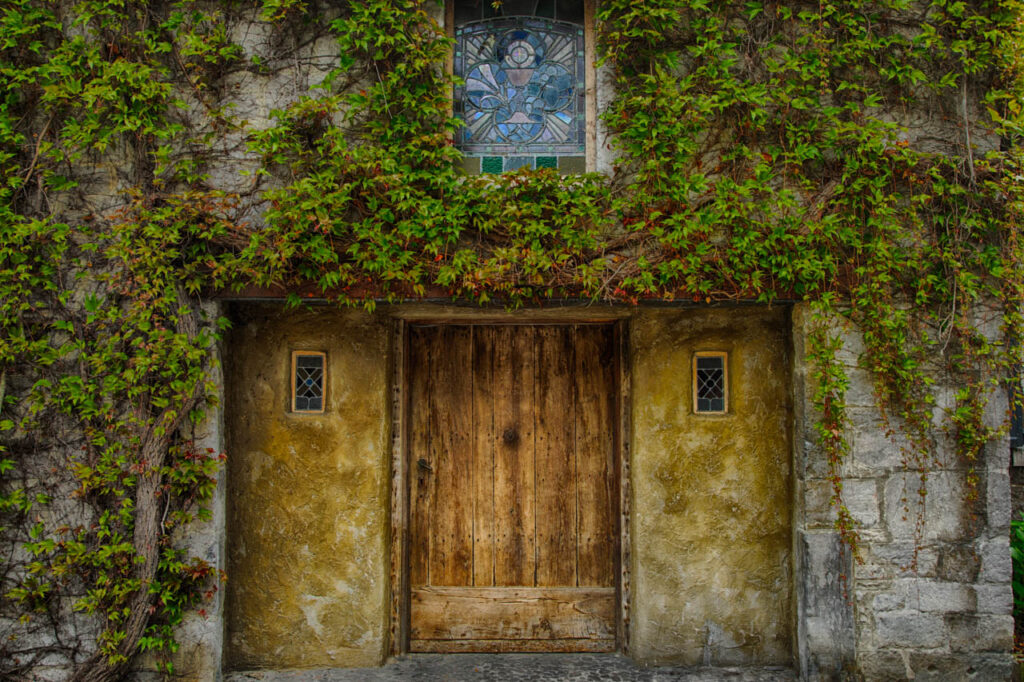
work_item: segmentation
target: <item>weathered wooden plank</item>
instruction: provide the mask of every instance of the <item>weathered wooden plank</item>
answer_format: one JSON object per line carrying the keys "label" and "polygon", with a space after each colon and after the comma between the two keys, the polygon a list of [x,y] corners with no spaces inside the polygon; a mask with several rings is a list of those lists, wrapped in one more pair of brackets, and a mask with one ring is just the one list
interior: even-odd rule
{"label": "weathered wooden plank", "polygon": [[494,364],[494,435],[495,585],[535,585],[535,532],[534,463],[534,412],[535,330],[531,327],[492,327],[486,331],[493,335],[493,346],[496,350]]}
{"label": "weathered wooden plank", "polygon": [[494,405],[494,336],[486,327],[473,327],[473,398],[472,402],[473,428],[473,586],[494,586],[494,450],[495,446]]}
{"label": "weathered wooden plank", "polygon": [[419,461],[426,464],[434,457],[431,450],[429,401],[431,394],[431,374],[429,370],[436,362],[437,340],[440,331],[439,327],[411,326],[409,330],[409,375],[410,393],[409,404],[410,418],[408,455],[409,459],[410,510],[409,549],[409,585],[429,585],[430,525],[430,503],[432,498],[434,481],[429,466],[418,466]]}
{"label": "weathered wooden plank", "polygon": [[471,328],[467,326],[444,326],[437,338],[439,359],[430,367],[433,396],[429,401],[431,413],[431,440],[435,457],[428,463],[434,482],[431,504],[431,533],[429,567],[430,585],[468,586],[472,584],[473,526],[472,450],[471,443],[472,414],[468,406],[472,405],[472,355]]}
{"label": "weathered wooden plank", "polygon": [[615,639],[615,588],[521,588],[517,587],[451,588],[430,586],[412,590],[411,599],[411,640],[502,640]]}
{"label": "weathered wooden plank", "polygon": [[409,648],[410,653],[588,653],[604,653],[618,651],[615,638],[608,639],[561,639],[539,640],[411,640]]}
{"label": "weathered wooden plank", "polygon": [[576,442],[578,477],[578,585],[614,586],[616,571],[615,559],[618,497],[615,474],[616,467],[613,422],[615,415],[615,367],[613,330],[606,326],[577,326],[575,335],[576,355]]}
{"label": "weathered wooden plank", "polygon": [[537,362],[536,383],[537,399],[535,439],[536,447],[537,553],[537,586],[576,586],[577,543],[576,494],[574,362],[572,328],[568,326],[546,326],[537,328]]}

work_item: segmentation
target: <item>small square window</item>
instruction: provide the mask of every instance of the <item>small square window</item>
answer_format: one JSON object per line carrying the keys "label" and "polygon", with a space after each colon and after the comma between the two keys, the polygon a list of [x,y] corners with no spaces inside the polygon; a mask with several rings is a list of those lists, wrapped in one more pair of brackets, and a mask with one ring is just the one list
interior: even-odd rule
{"label": "small square window", "polygon": [[313,351],[294,351],[292,355],[292,411],[302,413],[324,413],[326,377],[325,353]]}
{"label": "small square window", "polygon": [[728,389],[727,354],[723,352],[705,352],[696,353],[693,360],[693,398],[694,412],[700,414],[722,414],[728,411]]}

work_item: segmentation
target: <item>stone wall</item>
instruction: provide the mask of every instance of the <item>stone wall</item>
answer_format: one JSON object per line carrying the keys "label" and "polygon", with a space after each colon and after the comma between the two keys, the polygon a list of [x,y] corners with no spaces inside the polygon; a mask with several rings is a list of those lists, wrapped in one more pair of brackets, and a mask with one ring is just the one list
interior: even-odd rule
{"label": "stone wall", "polygon": [[[794,432],[795,453],[798,622],[801,673],[809,679],[827,678],[855,669],[867,679],[1010,679],[1013,624],[1008,535],[1010,514],[1009,445],[1005,439],[990,443],[976,469],[979,478],[976,502],[966,502],[968,467],[955,458],[952,446],[938,433],[938,468],[928,477],[924,506],[918,503],[919,476],[904,470],[900,437],[888,437],[873,398],[870,376],[857,366],[862,347],[856,333],[846,329],[840,357],[852,379],[847,397],[851,451],[843,469],[845,502],[860,527],[864,563],[852,563],[834,531],[826,460],[815,444],[812,405],[813,379],[798,361],[792,384],[797,405]],[[802,358],[809,319],[804,305],[794,311],[795,358]],[[998,394],[989,412],[993,421],[1006,412]],[[952,388],[939,389],[939,409],[949,404]]]}

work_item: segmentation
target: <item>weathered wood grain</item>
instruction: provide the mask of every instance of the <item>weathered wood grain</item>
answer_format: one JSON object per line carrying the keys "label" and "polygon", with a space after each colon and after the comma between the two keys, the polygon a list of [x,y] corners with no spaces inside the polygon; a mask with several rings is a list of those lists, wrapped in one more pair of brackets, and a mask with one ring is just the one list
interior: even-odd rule
{"label": "weathered wood grain", "polygon": [[618,651],[616,638],[603,639],[529,639],[507,640],[428,640],[420,639],[410,641],[409,652],[414,653],[604,653]]}
{"label": "weathered wood grain", "polygon": [[412,590],[411,600],[412,640],[505,640],[528,639],[556,640],[561,639],[615,639],[615,588],[530,588],[508,587],[474,588],[425,587]]}
{"label": "weathered wood grain", "polygon": [[473,586],[494,586],[494,554],[495,550],[494,517],[495,432],[494,417],[494,336],[489,327],[473,327],[473,397],[472,402],[473,426]]}
{"label": "weathered wood grain", "polygon": [[495,479],[494,486],[495,526],[495,586],[533,586],[536,579],[535,535],[534,418],[536,407],[534,392],[535,354],[535,329],[531,327],[491,327],[496,351],[494,370]]}
{"label": "weathered wood grain", "polygon": [[431,585],[472,585],[473,539],[473,503],[471,435],[472,429],[472,359],[471,328],[466,326],[441,326],[437,339],[439,357],[430,368],[434,400],[429,403],[432,445],[436,446],[431,464],[434,487],[431,504],[429,576]]}
{"label": "weathered wood grain", "polygon": [[537,508],[537,586],[576,586],[576,561],[577,527],[574,364],[572,328],[568,326],[545,326],[537,329],[537,369],[535,378],[537,398],[535,441],[536,445],[536,464],[535,477]]}
{"label": "weathered wood grain", "polygon": [[618,498],[616,425],[618,388],[615,331],[607,325],[409,325],[409,443],[409,651],[612,651],[617,643]]}
{"label": "weathered wood grain", "polygon": [[576,361],[576,444],[578,468],[578,585],[614,586],[616,569],[615,560],[618,496],[615,474],[616,464],[613,425],[615,403],[614,348],[612,328],[603,326],[578,326],[575,333]]}
{"label": "weathered wood grain", "polygon": [[[426,370],[436,362],[438,327],[413,327],[408,330],[410,341],[410,385],[409,470],[410,500],[409,543],[409,585],[429,585],[430,527],[430,506],[433,490],[433,479],[429,462],[433,457],[430,426],[430,402],[424,398],[432,395],[431,373]],[[427,466],[419,466],[421,461]]]}

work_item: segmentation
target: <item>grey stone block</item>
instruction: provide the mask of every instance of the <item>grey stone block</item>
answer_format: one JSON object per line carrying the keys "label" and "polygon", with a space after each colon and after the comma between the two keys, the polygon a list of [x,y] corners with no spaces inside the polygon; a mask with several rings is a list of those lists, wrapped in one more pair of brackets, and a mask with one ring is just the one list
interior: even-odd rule
{"label": "grey stone block", "polygon": [[828,480],[820,479],[808,479],[802,488],[802,496],[804,507],[804,524],[806,528],[833,529],[835,524],[836,514],[830,502],[832,494],[832,484]]}
{"label": "grey stone block", "polygon": [[977,581],[981,565],[981,559],[973,544],[958,544],[945,549],[938,553],[937,577],[941,580],[952,582],[973,583]]}
{"label": "grey stone block", "polygon": [[923,522],[923,541],[959,541],[965,534],[967,515],[962,503],[967,493],[963,475],[958,472],[934,472],[922,486],[926,493],[923,498],[919,493],[922,488],[920,477],[915,473],[900,473],[890,476],[885,483],[885,521],[894,538],[914,541],[919,514]]}
{"label": "grey stone block", "polygon": [[847,407],[863,407],[874,408],[876,404],[872,377],[870,373],[862,369],[856,368],[850,368],[846,370],[849,380],[849,384],[845,398]]}
{"label": "grey stone block", "polygon": [[892,542],[888,543],[876,542],[865,553],[865,562],[857,567],[858,581],[869,577],[873,579],[906,577],[927,578],[937,577],[938,552],[932,547],[919,547],[907,542]]}
{"label": "grey stone block", "polygon": [[844,481],[843,492],[843,500],[854,519],[862,528],[870,528],[876,525],[880,519],[880,512],[878,490],[878,482],[874,479],[852,479]]}
{"label": "grey stone block", "polygon": [[[880,511],[878,495],[878,487],[875,479],[847,479],[843,481],[842,500],[861,529],[871,529],[879,523]],[[833,489],[831,481],[820,479],[811,479],[806,482],[804,489],[805,523],[808,528],[834,528],[837,515],[835,508],[831,504]]]}
{"label": "grey stone block", "polygon": [[851,466],[862,475],[873,473],[879,474],[897,471],[902,468],[902,456],[900,448],[902,438],[896,435],[895,440],[886,435],[884,426],[880,420],[877,407],[849,408],[847,415],[850,422],[849,430]]}
{"label": "grey stone block", "polygon": [[986,511],[986,519],[990,528],[997,529],[1008,528],[1011,520],[1011,504],[1010,477],[1008,471],[1003,470],[990,470],[986,476],[987,486],[985,491]]}
{"label": "grey stone block", "polygon": [[947,626],[950,633],[950,648],[957,653],[984,652],[1007,652],[1013,647],[1014,618],[1009,615],[972,615],[961,613],[952,613],[945,616]]}
{"label": "grey stone block", "polygon": [[914,673],[910,666],[909,656],[904,652],[889,650],[863,649],[857,652],[857,671],[861,680],[895,680],[914,679]]}
{"label": "grey stone block", "polygon": [[906,591],[906,600],[909,607],[931,613],[972,612],[976,611],[976,598],[973,586],[960,583],[956,583],[916,579],[909,579],[904,581],[902,586]]}
{"label": "grey stone block", "polygon": [[1012,563],[1009,550],[1009,541],[1008,537],[999,537],[978,541],[978,553],[981,560],[981,564],[978,581],[982,583],[1009,583],[1012,575]]}
{"label": "grey stone block", "polygon": [[837,360],[848,366],[855,366],[859,364],[861,357],[866,349],[864,345],[862,334],[845,329],[842,335],[842,345],[837,352]]}
{"label": "grey stone block", "polygon": [[1013,679],[1013,663],[1009,654],[979,654],[969,655],[914,651],[867,650],[860,653],[857,660],[861,679],[872,682],[883,680],[913,680],[917,682],[995,682]]}
{"label": "grey stone block", "polygon": [[874,596],[871,602],[872,608],[875,612],[892,611],[905,609],[906,604],[906,600],[904,596],[890,592],[885,592]]}
{"label": "grey stone block", "polygon": [[977,605],[977,612],[984,614],[995,614],[1004,615],[1011,614],[1013,609],[1013,593],[1009,584],[988,584],[975,586]]}
{"label": "grey stone block", "polygon": [[876,642],[881,647],[911,648],[920,649],[933,649],[945,646],[948,639],[948,631],[944,618],[940,615],[909,610],[877,614],[876,620]]}
{"label": "grey stone block", "polygon": [[846,668],[852,663],[855,653],[855,634],[852,605],[844,593],[841,575],[852,576],[850,555],[842,546],[837,533],[801,531],[798,538],[797,573],[800,578],[797,585],[798,611],[798,656],[802,677],[806,679],[827,678]]}

